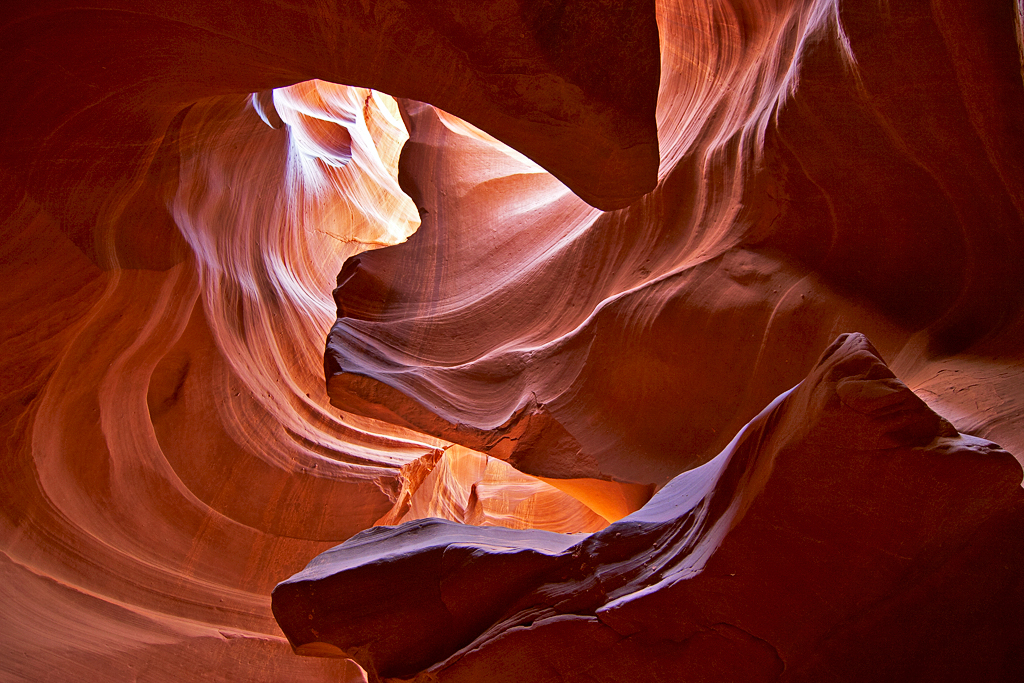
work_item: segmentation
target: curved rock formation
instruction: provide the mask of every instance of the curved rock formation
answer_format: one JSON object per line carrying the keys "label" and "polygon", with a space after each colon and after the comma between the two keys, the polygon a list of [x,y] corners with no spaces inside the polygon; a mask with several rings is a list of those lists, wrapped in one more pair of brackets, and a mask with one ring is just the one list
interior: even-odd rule
{"label": "curved rock formation", "polygon": [[560,681],[583,675],[598,681],[634,680],[638,671],[653,679],[685,680],[698,671],[704,680],[781,680],[1014,680],[1024,665],[1024,554],[1019,535],[1024,529],[1024,500],[1019,463],[993,443],[960,434],[894,376],[862,334],[840,335],[799,386],[780,395],[707,464],[676,476],[641,509],[589,537],[467,526],[432,519],[368,530],[320,556],[274,590],[274,614],[299,653],[328,652],[355,657],[374,679],[427,673],[415,680],[472,681]]}
{"label": "curved rock formation", "polygon": [[[7,680],[361,680],[363,672],[350,661],[295,656],[271,612],[270,591],[314,556],[374,525],[436,515],[460,522],[599,534],[686,470],[701,472],[770,401],[806,376],[821,351],[842,331],[862,330],[912,390],[962,432],[1024,455],[1021,254],[1024,141],[1021,2],[824,0],[599,2],[577,0],[174,3],[46,0],[7,8],[0,21],[8,109],[0,133],[0,347],[2,355],[0,518],[0,678]],[[714,626],[722,595],[692,595],[707,607],[694,647],[745,650],[770,673],[776,661],[740,631],[763,633],[820,677],[877,628],[857,621],[809,654],[809,634],[830,618],[827,604],[805,603],[809,632],[776,624]],[[935,645],[991,655],[973,679],[1020,673],[1019,660],[991,649],[1016,637],[1010,628]],[[559,621],[514,643],[524,652],[554,652],[579,626]],[[992,567],[975,575],[978,593],[935,604],[985,609],[1002,575]],[[730,562],[729,546],[761,543],[742,534],[764,492],[710,561]],[[628,679],[644,659],[626,643],[606,677]],[[838,486],[808,502],[847,510],[853,492]],[[977,540],[999,549],[1018,532],[980,525]],[[879,624],[926,618],[909,606],[873,613]],[[455,680],[489,664],[482,656],[444,669]],[[927,678],[929,644],[913,641],[920,657],[903,661]],[[890,510],[902,492],[885,479],[878,511]],[[952,558],[930,594],[947,596],[943,577],[966,576]],[[834,559],[847,551],[840,531],[821,548]],[[487,619],[468,611],[462,638]],[[768,554],[763,576],[785,585]],[[878,592],[895,575],[882,557]]]}
{"label": "curved rock formation", "polygon": [[[865,330],[896,363],[941,363],[953,353],[1013,355],[1021,311],[1016,273],[1022,224],[1017,157],[1024,139],[1009,123],[1024,104],[1011,12],[965,10],[972,27],[952,36],[955,11],[906,8],[881,12],[819,1],[760,8],[731,7],[740,24],[708,27],[704,37],[693,36],[701,12],[666,4],[660,14],[665,44],[661,94],[662,182],[656,190],[626,210],[601,214],[526,169],[507,165],[501,152],[449,129],[429,107],[413,106],[400,180],[421,211],[423,223],[416,236],[400,247],[361,255],[345,263],[335,295],[340,313],[327,344],[328,387],[334,403],[491,452],[539,475],[600,477],[661,485],[681,469],[710,458],[772,397],[799,380],[819,349],[839,330]],[[909,30],[917,50],[893,54],[876,37]],[[917,85],[910,90],[888,76],[891,63],[914,72]],[[1017,445],[1016,427],[1003,422],[1001,441]],[[680,100],[690,105],[684,125],[678,122]],[[650,411],[653,396],[674,410]],[[985,105],[970,94],[985,83]],[[978,59],[958,66],[957,55],[969,53]],[[716,66],[711,80],[694,70]],[[480,277],[492,267],[508,276]]]}

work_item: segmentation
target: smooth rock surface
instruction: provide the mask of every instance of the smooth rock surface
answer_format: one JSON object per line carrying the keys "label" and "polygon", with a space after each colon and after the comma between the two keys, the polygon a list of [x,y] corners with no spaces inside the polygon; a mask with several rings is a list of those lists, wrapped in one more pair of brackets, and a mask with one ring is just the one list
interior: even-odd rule
{"label": "smooth rock surface", "polygon": [[[186,2],[38,0],[0,11],[6,107],[0,134],[0,611],[0,679],[9,681],[361,681],[364,673],[351,661],[296,656],[270,610],[272,588],[317,555],[373,525],[423,517],[562,532],[595,532],[633,512],[680,473],[709,462],[773,399],[807,376],[823,348],[844,331],[862,330],[914,393],[966,435],[991,440],[1024,459],[1024,359],[1021,266],[1024,86],[1021,76],[1021,3],[1014,0],[720,0],[620,2],[537,0]],[[979,652],[964,680],[995,679],[1018,661],[986,645],[1013,637],[973,620],[992,612],[984,592],[1003,580],[995,566],[935,602],[969,627],[934,638],[936,650]],[[899,673],[929,677],[933,657],[903,603],[894,603],[822,644],[820,657],[868,680],[856,644],[896,634],[919,655]],[[581,667],[549,658],[581,642],[580,628],[620,655],[600,675],[633,681],[646,656],[591,617],[555,618],[542,635],[513,649],[570,677]],[[774,654],[725,622],[687,642],[719,651],[702,659],[708,677],[747,679],[737,660],[766,673],[778,669]],[[851,492],[839,485],[819,505],[841,510]],[[985,543],[995,549],[1021,534],[992,527]],[[804,620],[827,619],[827,605],[807,602]],[[806,656],[806,677],[837,677]]]}
{"label": "smooth rock surface", "polygon": [[[540,476],[606,478],[661,486],[682,469],[708,460],[773,397],[801,379],[821,348],[842,330],[861,329],[897,366],[925,383],[939,371],[963,377],[991,357],[1007,374],[999,399],[1019,407],[1021,300],[1024,173],[1023,92],[1013,3],[905,3],[881,11],[873,3],[789,2],[756,4],[660,5],[663,52],[659,113],[662,178],[657,190],[620,212],[598,213],[501,149],[447,125],[444,116],[423,105],[404,104],[411,137],[401,160],[400,181],[421,212],[422,226],[406,244],[350,258],[338,277],[338,317],[327,343],[328,390],[335,405],[468,445]],[[1019,452],[1021,422],[1008,413],[986,419],[985,435]],[[943,392],[928,392],[940,404],[971,388],[973,381],[954,381]],[[715,23],[716,12],[725,12],[739,23]]]}
{"label": "smooth rock surface", "polygon": [[365,531],[319,557],[274,590],[274,614],[298,652],[337,648],[375,676],[444,681],[632,681],[640,673],[649,680],[862,680],[1014,681],[1024,668],[1024,551],[1019,541],[1024,522],[1020,464],[994,443],[960,434],[892,374],[871,344],[861,334],[843,334],[824,353],[805,381],[776,399],[740,431],[729,446],[705,465],[678,475],[638,511],[587,537],[475,527],[432,519]]}

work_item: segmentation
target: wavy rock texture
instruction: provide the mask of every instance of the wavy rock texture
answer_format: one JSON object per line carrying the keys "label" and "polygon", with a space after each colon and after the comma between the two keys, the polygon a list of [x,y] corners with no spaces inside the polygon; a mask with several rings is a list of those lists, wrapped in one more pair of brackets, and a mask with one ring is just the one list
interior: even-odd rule
{"label": "wavy rock texture", "polygon": [[840,335],[801,384],[777,397],[710,462],[678,475],[638,511],[589,536],[464,526],[434,519],[366,531],[318,557],[274,590],[274,614],[299,652],[345,652],[359,660],[373,678],[424,674],[415,680],[483,681],[635,680],[639,672],[652,680],[844,680],[1014,680],[1024,666],[1024,583],[1021,579],[1024,502],[1018,462],[993,443],[960,434],[892,374],[862,334]]}
{"label": "wavy rock texture", "polygon": [[[660,7],[664,46],[659,122],[663,160],[660,187],[626,210],[601,214],[527,167],[508,169],[505,157],[471,137],[456,135],[430,107],[408,106],[411,139],[404,154],[400,181],[421,210],[422,228],[402,247],[364,254],[345,263],[335,295],[340,314],[327,343],[328,386],[334,403],[387,419],[489,452],[537,475],[604,477],[657,485],[717,452],[774,396],[799,381],[814,357],[838,332],[856,328],[870,335],[900,372],[928,382],[942,370],[974,375],[993,355],[1009,377],[1018,377],[1020,306],[1021,172],[1019,168],[1021,81],[1012,7],[981,9],[957,5],[880,10],[856,4],[790,3],[748,6],[712,3],[705,7]],[[1020,440],[1017,418],[978,410],[988,422],[984,433],[1016,448]],[[999,382],[1000,399],[1016,404],[1012,388]],[[938,406],[970,382],[953,382]],[[912,86],[891,71],[898,63]],[[505,274],[497,278],[480,277],[489,269]]]}
{"label": "wavy rock texture", "polygon": [[[807,376],[820,352],[842,331],[862,330],[911,389],[959,430],[1024,455],[1021,248],[1024,193],[1020,2],[817,0],[580,1],[148,2],[44,0],[6,9],[0,20],[7,106],[0,138],[1,549],[0,678],[7,680],[362,680],[351,660],[296,657],[271,613],[270,590],[316,555],[378,522],[392,524],[426,516],[509,527],[508,538],[526,539],[517,591],[563,550],[535,540],[586,531],[609,546],[596,556],[637,555],[601,528],[635,511],[682,471],[702,472],[773,399]],[[764,584],[787,587],[778,528],[747,523],[814,506],[848,510],[866,492],[893,524],[912,512],[892,507],[959,473],[966,486],[940,511],[921,503],[914,548],[864,561],[880,578],[843,598],[840,611],[879,595],[891,602],[815,641],[837,614],[806,591],[786,598],[809,625],[729,622],[728,592],[704,583],[685,599],[706,611],[649,626],[687,632],[709,672],[739,647],[757,670],[720,675],[767,676],[779,665],[762,638],[810,678],[854,676],[859,643],[928,614],[890,591],[902,567],[935,567],[920,549],[945,540],[963,550],[933,575],[933,592],[966,626],[935,641],[982,667],[961,678],[1019,680],[1020,661],[997,649],[1017,638],[990,601],[1006,578],[993,559],[1018,532],[976,516],[1017,489],[991,488],[1016,476],[980,442],[950,437],[957,465],[907,473],[857,471],[865,486],[759,496],[705,567],[730,566],[729,542],[763,557]],[[468,681],[511,651],[528,679],[548,654],[612,636],[589,615],[592,640],[569,618],[507,636],[437,671]],[[851,530],[864,520],[839,514],[809,563],[841,583]],[[615,634],[620,659],[602,659],[606,678],[629,681],[646,657]],[[896,629],[915,654],[901,671],[930,676],[931,648],[911,626]],[[468,606],[453,639],[475,638],[500,601]],[[623,610],[616,634],[649,608],[639,599]],[[693,555],[681,547],[663,556],[666,567]],[[596,615],[585,590],[575,614]],[[777,461],[807,464],[797,451]]]}

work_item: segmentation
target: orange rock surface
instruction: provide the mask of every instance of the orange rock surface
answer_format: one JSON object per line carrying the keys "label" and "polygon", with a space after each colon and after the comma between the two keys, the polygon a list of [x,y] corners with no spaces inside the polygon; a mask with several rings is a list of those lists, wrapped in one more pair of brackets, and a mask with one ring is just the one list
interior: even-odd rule
{"label": "orange rock surface", "polygon": [[[853,443],[855,473],[821,455],[833,447],[794,436],[816,411],[789,409],[769,478],[715,495],[741,500],[746,513],[719,527],[696,576],[613,607],[586,590],[586,570],[565,585],[567,606],[539,627],[488,640],[483,630],[521,616],[540,569],[484,554],[480,562],[510,584],[454,594],[466,610],[448,645],[400,662],[362,658],[368,668],[407,676],[431,668],[446,681],[476,681],[498,660],[516,661],[515,680],[541,680],[593,660],[598,681],[698,671],[739,680],[1020,679],[1020,473],[992,441],[1024,461],[1024,104],[1022,4],[1016,0],[692,0],[483,0],[177,3],[44,0],[5,8],[0,20],[7,108],[0,134],[0,463],[0,680],[364,680],[353,660],[297,656],[270,608],[274,586],[352,536],[404,540],[384,526],[402,523],[485,539],[507,526],[526,556],[563,557],[565,534],[588,532],[600,563],[642,552],[614,540],[619,518],[647,520],[679,485],[721,466],[737,434],[754,431],[765,407],[814,372],[820,354],[842,333],[860,330],[909,390],[850,385],[841,400],[852,410],[890,400],[927,403],[935,442],[896,442],[893,463]],[[656,551],[667,568],[694,560],[686,545]],[[693,646],[665,660],[651,634]],[[885,637],[908,643],[902,659],[882,656]],[[376,618],[384,630],[401,603],[383,601]],[[962,653],[964,663],[939,667],[933,652]],[[479,638],[485,647],[456,661],[452,651]],[[770,585],[778,601],[743,612]],[[650,577],[622,579],[642,592]],[[751,668],[728,670],[739,652]]]}
{"label": "orange rock surface", "polygon": [[814,681],[1014,679],[1024,665],[1024,584],[1021,580],[1024,503],[1019,464],[996,444],[960,434],[892,374],[862,334],[844,334],[828,347],[805,380],[770,403],[712,461],[679,474],[638,511],[591,535],[576,535],[471,526],[430,519],[365,531],[320,556],[274,590],[274,613],[298,652],[345,652],[359,661],[372,678],[417,676],[416,681],[563,681],[586,676],[596,681],[659,680]]}

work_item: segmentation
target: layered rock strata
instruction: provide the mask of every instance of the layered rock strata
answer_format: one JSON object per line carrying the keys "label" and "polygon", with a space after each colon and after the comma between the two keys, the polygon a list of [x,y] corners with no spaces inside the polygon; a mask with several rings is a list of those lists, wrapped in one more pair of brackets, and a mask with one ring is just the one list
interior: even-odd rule
{"label": "layered rock strata", "polygon": [[[2,357],[0,536],[4,613],[0,618],[0,678],[7,680],[356,680],[362,675],[352,663],[295,658],[269,611],[272,585],[315,554],[395,511],[407,464],[438,459],[450,443],[330,408],[323,386],[323,340],[334,317],[331,284],[348,255],[401,241],[419,224],[415,206],[398,189],[395,166],[407,133],[390,96],[311,79],[322,78],[434,102],[502,136],[601,207],[621,206],[654,187],[659,160],[654,117],[659,63],[656,18],[650,3],[314,3],[100,2],[87,5],[51,0],[3,8],[0,49],[10,107],[0,134],[0,346]],[[529,505],[534,497],[491,492],[477,512],[533,525],[540,509],[548,525],[581,516],[592,529],[608,522],[587,506]],[[529,480],[550,502],[557,489]],[[492,472],[481,492],[503,480]]]}
{"label": "layered rock strata", "polygon": [[960,680],[1013,681],[1024,668],[1024,553],[1019,542],[1024,523],[1020,465],[996,444],[958,433],[892,374],[862,334],[843,334],[826,350],[805,381],[775,399],[710,462],[678,475],[638,511],[596,533],[582,536],[467,526],[432,518],[368,530],[318,557],[274,590],[274,613],[297,652],[352,656],[371,677],[415,677],[416,681],[617,681],[637,679],[769,681]]}
{"label": "layered rock strata", "polygon": [[[985,434],[1018,452],[1020,423],[1008,406],[1019,405],[1021,291],[1022,173],[1015,165],[1024,152],[1018,113],[1024,106],[1013,6],[911,3],[883,11],[858,3],[813,2],[756,6],[712,2],[713,9],[664,3],[659,10],[664,45],[658,122],[663,158],[659,188],[622,211],[599,213],[524,162],[452,126],[430,106],[404,104],[411,137],[403,155],[400,183],[420,209],[422,226],[408,243],[352,258],[341,271],[335,296],[339,314],[327,343],[328,390],[335,405],[459,442],[541,476],[602,478],[657,485],[713,456],[770,399],[801,379],[820,349],[842,329],[862,329],[912,382],[951,378],[946,390],[925,393],[942,410],[987,386]],[[995,357],[1005,379],[974,380]],[[714,12],[728,10],[738,23],[714,23]],[[961,404],[948,407],[957,420],[971,411]]]}
{"label": "layered rock strata", "polygon": [[[497,1],[151,2],[43,0],[5,7],[0,25],[7,105],[0,133],[0,619],[0,678],[7,680],[362,680],[354,662],[295,656],[271,612],[270,591],[318,554],[372,525],[429,516],[512,527],[594,532],[635,510],[676,475],[712,460],[772,399],[805,377],[821,350],[843,330],[863,330],[906,384],[962,433],[987,438],[1024,458],[1024,351],[1020,310],[1022,107],[1021,2],[817,0],[654,2]],[[560,643],[551,629],[534,648],[553,655]],[[929,658],[922,654],[914,670],[928,676]]]}

